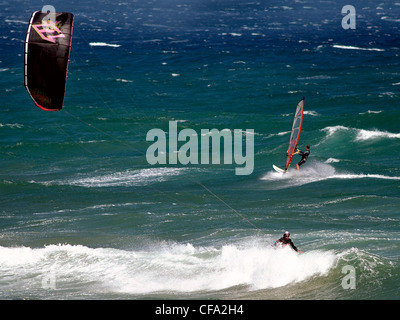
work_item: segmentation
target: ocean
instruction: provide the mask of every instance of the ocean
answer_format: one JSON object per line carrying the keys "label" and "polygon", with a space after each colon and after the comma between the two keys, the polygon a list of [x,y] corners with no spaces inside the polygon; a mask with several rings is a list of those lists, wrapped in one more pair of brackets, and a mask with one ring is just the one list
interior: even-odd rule
{"label": "ocean", "polygon": [[[37,108],[24,87],[24,41],[30,15],[48,3],[41,1],[18,0],[0,3],[0,299],[78,300],[83,299],[140,300],[179,299],[247,300],[398,300],[400,296],[400,126],[399,92],[400,2],[350,1],[356,15],[348,17],[342,10],[348,1],[141,0],[118,2],[108,0],[52,1],[57,12],[73,12],[75,19],[64,107],[61,111],[47,112]],[[300,157],[296,154],[288,173],[281,175],[273,170],[272,165],[284,167],[295,107],[304,96],[306,102],[299,150],[311,145],[311,155],[298,172],[294,168]],[[221,145],[219,150],[200,143],[205,131],[213,129],[231,135],[241,128],[241,144]],[[167,160],[152,164],[148,156],[157,141],[148,138],[149,132],[165,133],[165,149],[152,154]],[[177,132],[198,143],[198,149],[184,149],[184,140],[178,140],[175,152],[166,141],[174,138],[170,125],[175,124]],[[272,245],[287,229],[301,254],[289,248],[276,249]],[[245,165],[232,155],[234,151],[245,157],[250,169],[246,174],[236,174]],[[219,152],[221,158],[214,163],[210,160]],[[201,161],[205,151],[210,161]],[[193,161],[184,163],[189,153]]]}

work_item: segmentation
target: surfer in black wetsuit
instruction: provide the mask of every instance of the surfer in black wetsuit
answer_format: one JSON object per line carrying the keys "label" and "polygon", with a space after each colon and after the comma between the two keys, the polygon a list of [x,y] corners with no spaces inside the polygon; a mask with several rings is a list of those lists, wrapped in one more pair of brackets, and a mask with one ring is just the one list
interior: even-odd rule
{"label": "surfer in black wetsuit", "polygon": [[303,152],[296,148],[297,152],[294,154],[298,154],[303,157],[302,158],[296,165],[296,170],[299,170],[299,167],[306,162],[308,157],[310,154],[310,146],[308,145],[306,146],[306,150],[307,151]]}
{"label": "surfer in black wetsuit", "polygon": [[290,238],[290,234],[287,230],[283,235],[283,237],[276,241],[275,244],[276,245],[282,245],[287,246],[285,245],[290,245],[294,251],[295,250],[297,252],[302,253],[302,251],[298,250],[296,246],[295,246],[293,242]]}

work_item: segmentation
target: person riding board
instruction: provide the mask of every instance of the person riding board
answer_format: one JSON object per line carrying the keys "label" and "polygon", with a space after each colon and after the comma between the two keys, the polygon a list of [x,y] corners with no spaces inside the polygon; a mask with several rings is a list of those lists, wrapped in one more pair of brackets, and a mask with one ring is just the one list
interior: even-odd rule
{"label": "person riding board", "polygon": [[295,246],[293,242],[290,238],[290,234],[287,230],[283,235],[283,237],[282,237],[275,242],[275,246],[281,245],[282,246],[290,245],[292,248],[294,250],[299,253],[302,253],[302,251],[298,250],[296,246]]}
{"label": "person riding board", "polygon": [[307,160],[307,159],[310,154],[310,147],[308,144],[306,147],[306,151],[304,152],[300,150],[296,147],[296,152],[293,154],[299,154],[302,158],[296,165],[296,170],[299,170],[299,167],[304,164]]}

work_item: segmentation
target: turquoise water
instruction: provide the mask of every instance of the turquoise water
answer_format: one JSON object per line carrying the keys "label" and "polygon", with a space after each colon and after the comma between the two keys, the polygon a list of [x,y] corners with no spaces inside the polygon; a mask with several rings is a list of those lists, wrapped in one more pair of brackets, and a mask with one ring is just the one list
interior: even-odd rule
{"label": "turquoise water", "polygon": [[[399,4],[394,2],[352,1],[357,13],[356,30],[344,30],[341,26],[343,3],[275,1],[185,1],[89,2],[53,3],[57,11],[69,11],[76,14],[64,109],[59,112],[45,112],[35,107],[23,85],[23,48],[26,29],[31,12],[42,9],[43,3],[19,1],[12,6],[1,4],[0,111],[0,297],[4,299],[204,299],[398,299],[400,274],[399,209],[400,205],[399,96]],[[169,121],[177,121],[178,131],[191,128],[200,138],[202,129],[254,129],[254,169],[250,175],[235,175],[238,164],[149,164],[145,154],[153,142],[145,140],[148,131],[158,128],[169,134]],[[272,163],[283,167],[295,106],[305,96],[305,113],[299,149],[311,144],[311,157],[298,173],[292,169],[283,177],[272,170]],[[270,245],[288,229],[294,242],[304,253],[299,255],[289,249],[275,250]],[[355,289],[345,289],[346,265],[355,270]]]}

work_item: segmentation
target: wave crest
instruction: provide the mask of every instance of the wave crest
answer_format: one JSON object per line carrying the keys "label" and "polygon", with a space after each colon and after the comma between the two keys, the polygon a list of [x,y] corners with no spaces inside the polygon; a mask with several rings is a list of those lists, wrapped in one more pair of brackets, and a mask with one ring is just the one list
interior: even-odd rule
{"label": "wave crest", "polygon": [[[130,251],[110,248],[99,248],[95,249],[80,245],[50,245],[43,248],[8,248],[0,247],[0,263],[2,274],[14,271],[17,281],[29,282],[24,286],[40,285],[40,273],[44,276],[54,269],[58,287],[67,286],[78,282],[82,290],[92,290],[131,294],[147,294],[161,292],[175,292],[218,291],[242,285],[246,291],[280,287],[314,277],[327,274],[334,265],[338,257],[331,251],[311,251],[300,255],[290,248],[276,249],[262,245],[249,244],[225,245],[220,248],[210,247],[195,247],[191,244],[161,244],[145,250]],[[20,258],[22,253],[24,258]]]}
{"label": "wave crest", "polygon": [[392,133],[385,131],[375,130],[371,130],[352,128],[339,125],[337,126],[329,126],[320,130],[327,133],[327,137],[331,137],[336,134],[344,132],[348,132],[353,135],[353,141],[361,141],[386,138],[391,139],[400,139],[400,133]]}

